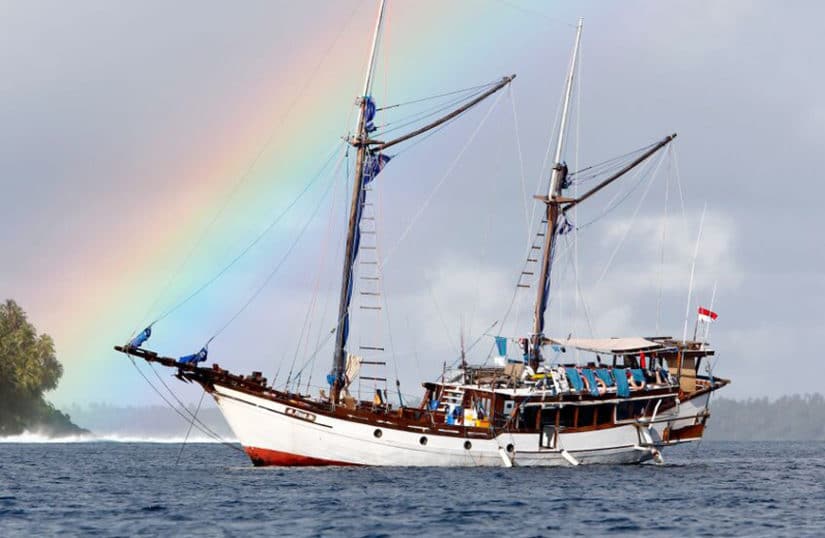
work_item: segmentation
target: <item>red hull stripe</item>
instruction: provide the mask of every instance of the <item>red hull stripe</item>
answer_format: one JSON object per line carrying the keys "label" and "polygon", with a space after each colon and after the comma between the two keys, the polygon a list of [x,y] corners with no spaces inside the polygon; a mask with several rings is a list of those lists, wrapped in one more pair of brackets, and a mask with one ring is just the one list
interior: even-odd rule
{"label": "red hull stripe", "polygon": [[348,466],[356,464],[310,457],[266,449],[253,447],[244,447],[245,451],[252,461],[255,466]]}

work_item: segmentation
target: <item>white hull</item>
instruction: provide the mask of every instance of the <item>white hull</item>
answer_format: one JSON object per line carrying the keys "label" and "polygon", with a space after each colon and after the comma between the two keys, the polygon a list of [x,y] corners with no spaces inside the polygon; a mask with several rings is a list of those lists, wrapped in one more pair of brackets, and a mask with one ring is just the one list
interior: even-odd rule
{"label": "white hull", "polygon": [[[654,458],[656,451],[648,429],[629,424],[592,431],[559,434],[555,440],[551,434],[544,439],[538,434],[517,434],[503,433],[494,439],[478,438],[394,429],[321,415],[314,415],[283,404],[215,384],[214,398],[233,431],[256,465],[340,465],[401,466],[568,466],[580,463],[638,463]],[[444,430],[453,429],[445,425]]]}
{"label": "white hull", "polygon": [[703,428],[688,434],[683,434],[677,439],[672,438],[668,441],[663,441],[666,429],[671,432],[688,431],[693,427],[703,424],[709,415],[709,406],[710,392],[707,392],[684,402],[680,402],[676,407],[655,416],[651,422],[651,434],[656,444],[676,444],[700,440],[703,433]]}

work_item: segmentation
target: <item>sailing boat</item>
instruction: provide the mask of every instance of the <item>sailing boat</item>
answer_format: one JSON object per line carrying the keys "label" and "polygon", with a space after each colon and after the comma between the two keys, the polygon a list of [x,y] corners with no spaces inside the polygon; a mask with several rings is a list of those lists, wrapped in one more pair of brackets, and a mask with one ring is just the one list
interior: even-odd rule
{"label": "sailing boat", "polygon": [[[215,364],[211,368],[197,366],[206,354],[179,359],[165,357],[142,347],[152,332],[150,327],[117,351],[174,369],[178,378],[199,384],[211,395],[254,465],[511,466],[577,465],[581,463],[637,463],[661,458],[661,447],[701,439],[707,418],[709,395],[730,381],[698,374],[701,362],[715,355],[706,343],[662,337],[645,338],[559,339],[544,335],[545,315],[549,294],[554,242],[567,223],[565,214],[669,144],[675,135],[668,136],[583,195],[574,198],[563,196],[569,173],[561,158],[582,29],[579,21],[565,92],[553,169],[547,196],[538,197],[545,206],[543,242],[532,261],[540,264],[532,332],[522,339],[524,362],[471,367],[463,359],[459,370],[444,373],[438,381],[424,383],[425,395],[420,405],[394,407],[378,394],[374,400],[364,402],[350,395],[352,355],[347,352],[354,268],[359,252],[361,222],[367,189],[387,160],[383,150],[437,128],[510,84],[515,76],[506,76],[472,100],[439,119],[389,142],[371,139],[375,103],[370,94],[385,2],[380,1],[354,136],[348,141],[357,152],[344,255],[332,368],[327,378],[330,393],[316,397],[271,387],[259,371],[247,376],[233,374]],[[543,355],[545,346],[562,346],[596,354],[597,362],[582,368],[572,364],[550,365]],[[601,356],[613,357],[609,364],[601,364]]]}

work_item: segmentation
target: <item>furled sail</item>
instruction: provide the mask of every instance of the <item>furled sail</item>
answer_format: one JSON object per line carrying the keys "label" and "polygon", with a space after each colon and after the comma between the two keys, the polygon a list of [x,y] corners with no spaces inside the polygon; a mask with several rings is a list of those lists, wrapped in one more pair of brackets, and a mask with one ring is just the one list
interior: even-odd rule
{"label": "furled sail", "polygon": [[[350,274],[348,281],[348,285],[346,299],[346,308],[348,312],[351,302],[354,284],[353,274],[355,265],[358,255],[361,237],[361,219],[366,200],[366,195],[367,191],[365,187],[371,183],[389,161],[392,157],[383,153],[382,152],[366,152],[365,162],[362,175],[363,179],[363,186],[360,192],[357,207],[357,214],[356,219],[357,225],[354,231],[353,246],[352,251],[348,265]],[[349,314],[342,319],[342,331],[343,345],[346,346],[348,340],[349,330]],[[367,110],[369,111],[369,103],[372,103],[373,116],[375,108],[373,100],[368,98]],[[371,115],[367,114],[366,118],[369,119]]]}

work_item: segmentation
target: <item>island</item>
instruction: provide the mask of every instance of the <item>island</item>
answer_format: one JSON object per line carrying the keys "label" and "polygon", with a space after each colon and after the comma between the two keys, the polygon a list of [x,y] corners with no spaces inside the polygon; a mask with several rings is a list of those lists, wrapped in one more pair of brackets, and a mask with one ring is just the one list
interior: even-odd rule
{"label": "island", "polygon": [[6,300],[0,307],[0,437],[19,435],[25,432],[34,432],[52,437],[58,437],[90,433],[73,423],[68,415],[61,412],[45,399],[44,394],[56,388],[63,373],[63,367],[55,356],[54,343],[50,335],[38,333],[35,327],[28,320],[25,312],[14,300]]}

